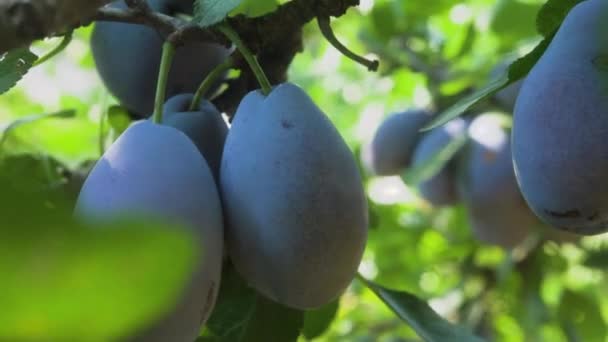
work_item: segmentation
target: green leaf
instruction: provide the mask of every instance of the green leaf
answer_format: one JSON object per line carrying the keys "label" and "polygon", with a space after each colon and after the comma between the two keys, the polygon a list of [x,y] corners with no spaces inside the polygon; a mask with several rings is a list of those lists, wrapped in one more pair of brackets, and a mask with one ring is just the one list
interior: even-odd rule
{"label": "green leaf", "polygon": [[508,71],[508,83],[504,86],[507,86],[525,77],[530,71],[542,56],[548,47],[552,40],[554,35],[551,35],[541,41],[531,52],[524,56],[516,60],[509,66]]}
{"label": "green leaf", "polygon": [[598,301],[584,294],[571,291],[566,291],[562,296],[558,312],[559,318],[565,328],[567,333],[576,340],[592,342],[602,342],[606,340],[607,330]]}
{"label": "green leaf", "polygon": [[586,251],[585,258],[582,265],[600,270],[605,270],[608,263],[608,245],[603,245],[598,248]]}
{"label": "green leaf", "polygon": [[[537,34],[535,25],[537,16],[540,8],[540,4],[509,0],[499,0],[494,8],[491,24],[491,29],[498,34],[503,42],[511,46],[515,43],[522,39],[532,37]],[[517,18],[519,25],[513,25],[513,18]]]}
{"label": "green leaf", "polygon": [[61,165],[58,161],[47,156],[26,154],[19,154],[6,156],[0,163],[0,172],[5,177],[10,180],[10,186],[17,191],[28,194],[35,194],[44,195],[45,192],[50,190],[51,186],[56,185],[61,182],[62,178],[61,172],[65,170],[65,166]]}
{"label": "green leaf", "polygon": [[125,108],[115,105],[108,108],[108,120],[113,130],[119,135],[121,134],[128,128],[132,121],[131,118]]}
{"label": "green leaf", "polygon": [[340,299],[338,298],[330,303],[317,309],[306,311],[304,318],[303,336],[308,340],[312,340],[320,336],[330,327],[338,312]]}
{"label": "green leaf", "polygon": [[584,0],[549,0],[540,8],[536,21],[537,31],[544,36],[547,37],[555,33],[571,9]]}
{"label": "green leaf", "polygon": [[194,4],[194,16],[193,21],[201,27],[208,27],[217,23],[225,19],[231,11],[241,4],[242,0],[196,0]]}
{"label": "green leaf", "polygon": [[280,341],[285,342],[296,341],[302,329],[304,322],[304,312],[299,310],[291,309],[267,299],[248,286],[231,265],[225,265],[223,273],[219,296],[213,313],[207,323],[207,328],[212,336],[202,336],[198,341],[235,342],[253,342]]}
{"label": "green leaf", "polygon": [[474,335],[464,327],[452,324],[437,314],[426,302],[407,292],[397,291],[385,288],[362,277],[359,277],[381,300],[403,320],[411,326],[421,338],[428,342],[442,342],[446,341],[457,342],[483,342],[484,340]]}
{"label": "green leaf", "polygon": [[432,157],[426,160],[421,164],[404,171],[401,176],[402,180],[407,184],[411,186],[415,186],[429,179],[441,171],[448,162],[458,153],[468,140],[468,134],[465,132],[453,137],[452,141],[441,149],[441,150]]}
{"label": "green leaf", "polygon": [[248,325],[248,328],[242,340],[244,342],[255,342],[282,341],[286,342],[297,341],[302,329],[304,322],[304,312],[299,310],[288,308],[265,298],[259,294],[256,301],[256,308]]}
{"label": "green leaf", "polygon": [[237,15],[242,14],[248,17],[257,17],[269,13],[273,11],[277,8],[279,4],[277,0],[243,0],[241,4],[233,11],[229,15]]}
{"label": "green leaf", "polygon": [[440,114],[420,131],[427,131],[442,125],[459,116],[484,99],[494,94],[498,91],[515,82],[525,77],[540,58],[546,50],[553,38],[553,34],[540,42],[531,52],[512,63],[509,67],[506,73],[499,78],[492,81],[484,87],[461,99]]}
{"label": "green leaf", "polygon": [[223,269],[221,283],[217,301],[214,310],[207,323],[207,328],[217,339],[217,341],[240,341],[255,310],[257,294],[254,289],[250,288],[235,270],[232,265],[226,263]]}
{"label": "green leaf", "polygon": [[14,121],[0,129],[0,150],[2,150],[3,145],[10,133],[14,130],[21,126],[41,120],[45,119],[60,118],[71,118],[75,117],[76,113],[74,110],[64,110],[59,112],[31,115],[25,116],[21,118]]}
{"label": "green leaf", "polygon": [[198,250],[193,238],[186,230],[151,222],[124,223],[92,229],[78,226],[67,216],[52,215],[53,211],[37,210],[31,198],[16,202],[3,196],[3,222],[0,228],[0,300],[0,341],[107,341],[124,339],[140,329],[154,323],[174,306],[197,260]]}
{"label": "green leaf", "polygon": [[37,59],[38,57],[27,48],[20,48],[4,53],[0,58],[0,94],[3,94],[15,86],[29,70]]}
{"label": "green leaf", "polygon": [[458,117],[473,106],[482,100],[488,97],[507,86],[509,84],[509,80],[508,76],[504,75],[501,78],[494,80],[482,88],[463,98],[458,101],[435,118],[426,126],[421,131],[426,131],[441,126],[450,121]]}

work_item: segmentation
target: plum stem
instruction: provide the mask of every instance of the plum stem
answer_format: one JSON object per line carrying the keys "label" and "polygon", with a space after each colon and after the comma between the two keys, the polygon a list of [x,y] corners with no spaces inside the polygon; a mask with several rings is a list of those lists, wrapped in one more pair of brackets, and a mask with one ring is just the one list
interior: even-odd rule
{"label": "plum stem", "polygon": [[368,68],[369,71],[377,71],[379,64],[379,60],[369,60],[363,57],[356,54],[349,49],[339,41],[332,29],[330,23],[330,18],[327,16],[318,16],[317,19],[318,25],[321,32],[327,41],[332,45],[345,56],[358,63]]}
{"label": "plum stem", "polygon": [[234,63],[232,58],[229,57],[222,63],[215,67],[203,81],[199,87],[194,95],[193,99],[189,108],[189,111],[194,111],[198,108],[206,93],[215,85],[217,81],[224,73],[232,68]]}
{"label": "plum stem", "polygon": [[37,66],[49,60],[58,54],[66,48],[72,40],[73,36],[73,31],[69,31],[64,35],[62,40],[59,45],[58,45],[33,63],[33,66]]}
{"label": "plum stem", "polygon": [[163,107],[166,95],[167,82],[173,58],[175,51],[175,47],[170,41],[166,41],[163,45],[162,50],[162,55],[161,62],[157,84],[155,101],[154,106],[153,122],[158,124],[162,123],[163,117]]}
{"label": "plum stem", "polygon": [[259,63],[257,59],[248,48],[241,39],[236,31],[225,21],[217,26],[218,30],[224,34],[236,47],[246,60],[261,86],[264,95],[269,95],[272,89],[271,84]]}

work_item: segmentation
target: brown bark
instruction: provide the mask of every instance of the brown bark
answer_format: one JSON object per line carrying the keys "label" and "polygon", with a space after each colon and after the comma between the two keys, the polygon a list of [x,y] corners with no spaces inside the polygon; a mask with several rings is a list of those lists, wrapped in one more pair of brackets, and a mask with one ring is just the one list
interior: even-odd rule
{"label": "brown bark", "polygon": [[[88,24],[94,20],[136,23],[153,27],[160,33],[178,45],[198,41],[214,42],[230,46],[229,41],[218,32],[212,29],[204,29],[193,25],[181,19],[150,11],[143,0],[128,0],[129,9],[99,8],[113,0],[0,0],[0,54],[14,48],[26,46],[36,40],[59,34],[74,28]],[[252,18],[237,16],[228,20],[259,60],[271,82],[277,84],[286,81],[286,72],[296,54],[302,50],[302,26],[319,16],[328,17],[340,17],[350,8],[359,4],[359,0],[292,0],[280,6],[277,10],[262,17]],[[229,81],[229,88],[215,101],[220,109],[233,113],[240,99],[249,91],[258,88],[257,81],[242,58],[237,58],[236,67],[243,71],[239,78]]]}
{"label": "brown bark", "polygon": [[88,23],[99,8],[112,0],[1,0],[0,5],[0,54],[11,49],[25,46],[36,40],[62,33],[74,27]]}

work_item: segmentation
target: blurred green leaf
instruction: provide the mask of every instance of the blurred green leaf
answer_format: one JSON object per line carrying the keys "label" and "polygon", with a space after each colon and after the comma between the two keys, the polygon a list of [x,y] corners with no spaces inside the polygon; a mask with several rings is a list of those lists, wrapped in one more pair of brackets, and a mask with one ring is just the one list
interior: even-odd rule
{"label": "blurred green leaf", "polygon": [[548,0],[539,11],[536,23],[537,31],[544,36],[548,37],[555,33],[560,26],[564,19],[571,9],[584,0]]}
{"label": "blurred green leaf", "polygon": [[131,118],[125,108],[121,106],[115,105],[108,108],[108,120],[112,128],[116,133],[118,135],[122,134],[129,126],[132,123]]}
{"label": "blurred green leaf", "polygon": [[388,40],[398,32],[397,27],[400,25],[401,21],[395,19],[402,13],[398,2],[383,2],[381,3],[375,4],[370,15],[370,19],[374,33],[375,33],[374,38],[379,37],[383,43]]}
{"label": "blurred green leaf", "polygon": [[570,291],[565,291],[561,299],[558,314],[567,335],[573,337],[577,340],[588,342],[605,342],[607,332],[606,323],[603,318],[601,310],[597,301],[591,298],[587,294]]}
{"label": "blurred green leaf", "polygon": [[608,266],[608,246],[603,245],[599,248],[587,251],[583,264],[588,267],[594,268],[600,270],[605,270]]}
{"label": "blurred green leaf", "polygon": [[459,116],[485,98],[492,95],[498,91],[526,76],[543,54],[549,45],[554,36],[550,36],[541,41],[531,52],[517,60],[509,66],[507,74],[503,74],[500,78],[494,80],[485,86],[469,95],[462,98],[431,121],[431,123],[424,127],[421,131],[426,131],[442,125]]}
{"label": "blurred green leaf", "polygon": [[426,302],[407,292],[391,290],[383,287],[362,277],[359,277],[365,284],[372,291],[392,310],[403,320],[411,326],[421,338],[428,342],[442,342],[446,341],[459,342],[482,342],[485,341],[474,335],[463,327],[452,324],[437,314]]}
{"label": "blurred green leaf", "polygon": [[0,305],[3,309],[0,313],[0,341],[104,341],[125,338],[137,330],[152,324],[173,307],[191,273],[198,253],[197,247],[187,231],[152,222],[125,222],[111,226],[83,228],[72,221],[68,215],[60,215],[48,210],[36,209],[35,200],[23,198],[19,201],[2,197],[3,212],[9,210],[14,214],[2,213],[3,221],[0,231]]}
{"label": "blurred green leaf", "polygon": [[339,307],[340,300],[339,298],[317,309],[306,311],[304,318],[303,335],[307,340],[312,340],[322,335],[330,326],[336,317]]}
{"label": "blurred green leaf", "polygon": [[461,1],[457,0],[436,0],[431,2],[421,1],[405,1],[401,2],[404,11],[410,16],[425,18],[434,15],[442,14],[441,13],[448,10]]}
{"label": "blurred green leaf", "polygon": [[466,33],[458,52],[454,57],[456,59],[460,58],[464,56],[471,51],[473,47],[478,34],[474,23],[470,23],[467,27]]}
{"label": "blurred green leaf", "polygon": [[286,307],[267,299],[260,295],[257,297],[255,311],[250,320],[245,334],[241,341],[246,342],[288,341],[297,341],[302,329],[304,322],[304,312]]}
{"label": "blurred green leaf", "polygon": [[65,166],[61,165],[58,161],[48,156],[42,155],[21,154],[7,156],[0,161],[0,171],[5,178],[10,180],[10,186],[16,191],[27,194],[34,194],[39,196],[43,196],[45,192],[49,191],[52,186],[60,182],[62,178],[61,172],[65,171]]}
{"label": "blurred green leaf", "polygon": [[[502,40],[506,40],[506,43],[512,45],[520,40],[534,36],[536,33],[536,18],[540,8],[539,4],[524,2],[516,0],[499,0],[494,10],[491,25],[491,29],[499,35]],[[518,24],[514,26],[513,18],[517,18]]]}
{"label": "blurred green leaf", "polygon": [[74,110],[65,110],[53,113],[39,114],[26,116],[21,118],[14,121],[2,128],[0,128],[0,151],[2,150],[4,142],[5,142],[9,134],[14,130],[23,125],[35,122],[39,120],[55,118],[71,118],[75,117],[76,113]]}
{"label": "blurred green leaf", "polygon": [[37,59],[38,57],[27,48],[21,48],[7,52],[0,57],[0,94],[3,94],[15,86],[29,70]]}
{"label": "blurred green leaf", "polygon": [[431,123],[424,127],[421,131],[427,131],[443,125],[451,120],[456,118],[482,100],[508,85],[509,81],[508,75],[495,80],[494,80],[485,86],[469,95],[462,98],[453,105],[444,111],[432,120]]}
{"label": "blurred green leaf", "polygon": [[193,21],[201,27],[208,27],[221,21],[227,17],[229,13],[241,4],[242,0],[196,0],[194,4],[194,16]]}

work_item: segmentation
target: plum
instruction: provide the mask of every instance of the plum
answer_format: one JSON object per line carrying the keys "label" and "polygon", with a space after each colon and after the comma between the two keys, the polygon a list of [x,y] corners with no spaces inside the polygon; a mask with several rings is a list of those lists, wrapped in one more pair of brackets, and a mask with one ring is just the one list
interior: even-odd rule
{"label": "plum", "polygon": [[376,132],[370,147],[371,160],[373,171],[378,175],[386,176],[389,175],[397,175],[410,165],[413,152],[415,147],[422,135],[419,131],[432,118],[431,114],[424,110],[420,109],[414,109],[407,111],[390,115],[381,125]]}
{"label": "plum", "polygon": [[132,124],[116,141],[96,164],[87,178],[80,192],[74,212],[77,218],[86,222],[107,222],[126,215],[140,215],[147,218],[175,222],[191,229],[201,246],[202,255],[190,279],[174,308],[137,334],[136,341],[194,341],[199,333],[200,327],[210,315],[219,287],[223,245],[223,219],[219,194],[210,169],[198,150],[186,135],[174,128],[154,124],[145,120]]}
{"label": "plum", "polygon": [[216,181],[219,185],[219,173],[223,149],[228,131],[228,125],[214,105],[208,101],[202,101],[196,111],[189,112],[188,109],[193,98],[193,94],[181,94],[168,99],[164,106],[163,124],[176,128],[183,132],[192,140],[207,162],[210,167]]}
{"label": "plum", "polygon": [[578,4],[568,14],[547,49],[525,79],[516,103],[512,136],[513,156],[518,183],[527,202],[536,215],[548,224],[559,229],[583,235],[599,234],[608,230],[608,176],[608,149],[604,148],[608,135],[608,19],[608,2],[603,0],[588,0]]}
{"label": "plum", "polygon": [[[464,119],[458,118],[447,123],[441,127],[435,129],[425,134],[418,144],[413,154],[412,167],[420,166],[433,157],[453,141],[466,135],[466,130],[467,124]],[[436,206],[455,205],[458,201],[455,180],[454,167],[453,162],[448,161],[444,167],[436,174],[432,177],[422,182],[418,187],[422,196],[432,204]]]}
{"label": "plum", "polygon": [[252,286],[268,298],[293,308],[306,309],[319,307],[330,302],[341,294],[354,278],[366,244],[368,218],[367,203],[360,174],[354,157],[339,133],[325,115],[299,87],[289,83],[279,85],[266,97],[259,91],[250,92],[240,103],[227,138],[221,166],[220,187],[227,219],[226,229],[228,252],[236,268]]}
{"label": "plum", "polygon": [[468,211],[469,222],[476,237],[483,242],[499,245],[506,248],[511,248],[522,242],[530,233],[534,229],[539,226],[539,222],[526,204],[517,185],[513,167],[509,132],[503,126],[504,116],[488,113],[476,117],[469,126],[469,133],[470,139],[459,165],[458,178],[458,192]]}
{"label": "plum", "polygon": [[[152,28],[140,25],[114,22],[97,22],[91,37],[91,47],[97,70],[107,89],[117,98],[120,103],[137,116],[143,117],[152,112],[160,63],[163,38]],[[177,48],[167,84],[167,97],[182,93],[195,92],[198,86],[213,68],[223,62],[230,51],[218,44],[194,43]],[[157,0],[152,0],[148,2],[154,10],[167,14],[172,14],[176,11],[190,13],[193,1]],[[124,1],[116,1],[110,5],[121,9],[126,7]]]}

